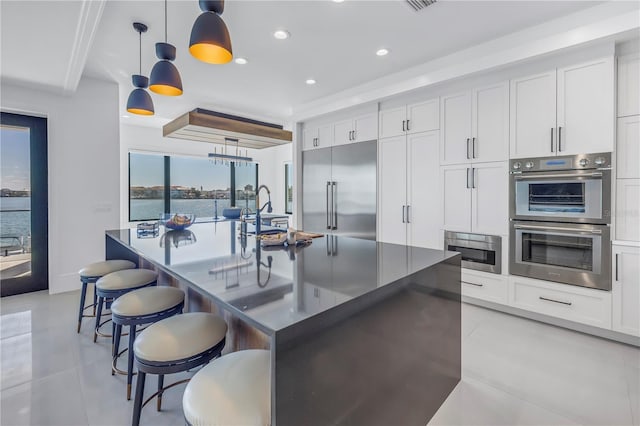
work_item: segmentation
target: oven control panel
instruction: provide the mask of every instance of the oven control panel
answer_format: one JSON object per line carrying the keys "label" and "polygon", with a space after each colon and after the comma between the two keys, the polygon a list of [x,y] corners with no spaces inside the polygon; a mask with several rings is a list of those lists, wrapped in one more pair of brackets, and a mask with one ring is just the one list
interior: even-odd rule
{"label": "oven control panel", "polygon": [[572,156],[558,156],[538,158],[511,160],[511,173],[516,173],[542,171],[569,170],[594,169],[611,168],[611,153],[598,153],[596,154],[584,154]]}

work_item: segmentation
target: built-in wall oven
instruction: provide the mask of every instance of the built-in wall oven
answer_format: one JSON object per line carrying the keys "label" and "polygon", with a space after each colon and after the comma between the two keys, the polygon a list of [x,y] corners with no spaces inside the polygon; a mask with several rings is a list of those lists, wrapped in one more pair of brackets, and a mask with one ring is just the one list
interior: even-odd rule
{"label": "built-in wall oven", "polygon": [[611,290],[610,270],[611,266],[610,228],[611,212],[611,153],[511,160],[510,213],[511,221],[509,270],[511,274],[606,290]]}
{"label": "built-in wall oven", "polygon": [[473,269],[492,273],[501,274],[502,270],[502,240],[500,236],[487,235],[457,232],[445,231],[445,250],[460,252],[462,256],[461,265],[464,268]]}

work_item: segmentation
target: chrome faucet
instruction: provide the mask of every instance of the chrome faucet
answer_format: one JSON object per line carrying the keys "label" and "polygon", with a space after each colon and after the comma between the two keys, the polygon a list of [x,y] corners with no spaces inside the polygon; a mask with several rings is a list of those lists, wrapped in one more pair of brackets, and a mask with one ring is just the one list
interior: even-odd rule
{"label": "chrome faucet", "polygon": [[[260,213],[267,207],[267,213],[271,213],[273,211],[272,208],[270,196],[270,192],[269,188],[265,185],[260,185],[256,191],[256,219],[255,230],[256,236],[260,235],[261,227],[261,222]],[[259,196],[260,192],[263,188],[267,191],[268,199],[264,206],[260,207]]]}

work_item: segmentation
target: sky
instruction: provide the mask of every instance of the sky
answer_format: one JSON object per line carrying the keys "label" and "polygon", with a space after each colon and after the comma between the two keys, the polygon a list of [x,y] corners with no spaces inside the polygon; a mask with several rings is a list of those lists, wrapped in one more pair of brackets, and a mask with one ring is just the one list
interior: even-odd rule
{"label": "sky", "polygon": [[4,126],[0,128],[0,187],[16,190],[30,190],[30,144],[29,131],[27,128],[21,129]]}

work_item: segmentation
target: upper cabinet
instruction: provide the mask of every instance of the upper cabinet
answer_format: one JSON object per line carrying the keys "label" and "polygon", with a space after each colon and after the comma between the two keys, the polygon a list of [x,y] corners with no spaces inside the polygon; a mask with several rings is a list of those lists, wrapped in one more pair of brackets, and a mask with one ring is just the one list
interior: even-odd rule
{"label": "upper cabinet", "polygon": [[378,125],[378,115],[375,111],[367,114],[363,114],[329,123],[319,124],[312,122],[305,123],[302,132],[303,138],[302,149],[306,150],[322,148],[377,139]]}
{"label": "upper cabinet", "polygon": [[507,160],[509,148],[509,86],[507,82],[503,82],[496,84],[475,89],[465,92],[441,97],[441,165],[499,161]]}
{"label": "upper cabinet", "polygon": [[604,58],[531,76],[511,80],[510,125],[510,158],[538,157],[613,151],[614,125],[614,67],[612,58]]}
{"label": "upper cabinet", "polygon": [[622,56],[617,59],[618,70],[617,74],[618,80],[618,102],[617,113],[618,117],[623,117],[640,114],[640,54],[635,54]]}
{"label": "upper cabinet", "polygon": [[426,101],[412,104],[396,108],[381,110],[379,114],[379,137],[382,138],[400,136],[406,134],[411,134],[435,130],[439,129],[439,103],[437,98]]}
{"label": "upper cabinet", "polygon": [[640,115],[618,118],[617,131],[616,156],[617,174],[617,178],[622,178],[629,179],[633,178],[640,179]]}

